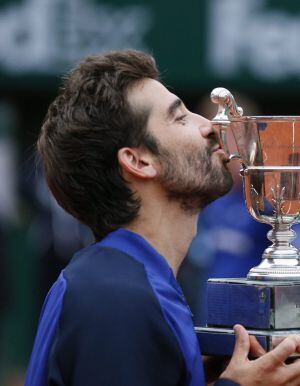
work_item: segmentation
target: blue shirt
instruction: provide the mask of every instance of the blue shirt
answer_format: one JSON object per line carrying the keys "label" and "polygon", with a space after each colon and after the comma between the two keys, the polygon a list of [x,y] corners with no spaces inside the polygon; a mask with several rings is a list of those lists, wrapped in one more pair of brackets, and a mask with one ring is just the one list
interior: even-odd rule
{"label": "blue shirt", "polygon": [[[205,384],[200,352],[189,309],[184,299],[181,289],[165,259],[147,242],[139,235],[124,229],[119,229],[102,240],[77,253],[52,287],[44,304],[26,378],[25,386],[43,386],[47,385],[70,386],[200,386]],[[233,384],[219,379],[218,384]]]}

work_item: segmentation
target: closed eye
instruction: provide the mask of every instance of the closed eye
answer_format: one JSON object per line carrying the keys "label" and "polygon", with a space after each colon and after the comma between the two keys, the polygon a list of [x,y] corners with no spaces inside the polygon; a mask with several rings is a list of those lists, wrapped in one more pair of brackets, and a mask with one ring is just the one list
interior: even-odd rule
{"label": "closed eye", "polygon": [[187,116],[186,114],[182,115],[181,115],[177,117],[176,117],[175,121],[184,122]]}

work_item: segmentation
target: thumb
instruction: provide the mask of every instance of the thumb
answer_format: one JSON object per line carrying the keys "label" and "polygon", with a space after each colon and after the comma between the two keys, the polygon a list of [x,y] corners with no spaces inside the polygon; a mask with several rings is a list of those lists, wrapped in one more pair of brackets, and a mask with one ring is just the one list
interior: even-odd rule
{"label": "thumb", "polygon": [[233,359],[237,361],[243,361],[247,359],[248,357],[249,352],[250,348],[250,340],[249,335],[245,328],[243,326],[236,324],[233,328],[236,336],[236,340],[232,358]]}

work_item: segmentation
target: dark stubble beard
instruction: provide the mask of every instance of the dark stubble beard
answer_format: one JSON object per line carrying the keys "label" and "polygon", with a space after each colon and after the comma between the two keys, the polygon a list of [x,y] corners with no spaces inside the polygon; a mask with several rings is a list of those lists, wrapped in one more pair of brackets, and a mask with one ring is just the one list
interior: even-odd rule
{"label": "dark stubble beard", "polygon": [[[231,189],[233,182],[232,177],[225,164],[218,160],[213,161],[212,157],[218,157],[218,154],[212,155],[212,145],[202,149],[191,145],[190,147],[186,148],[181,152],[171,152],[165,148],[160,148],[158,157],[161,167],[160,181],[168,196],[169,200],[178,201],[186,212],[193,214],[197,213],[211,202],[227,193]],[[211,144],[217,143],[212,138]]]}

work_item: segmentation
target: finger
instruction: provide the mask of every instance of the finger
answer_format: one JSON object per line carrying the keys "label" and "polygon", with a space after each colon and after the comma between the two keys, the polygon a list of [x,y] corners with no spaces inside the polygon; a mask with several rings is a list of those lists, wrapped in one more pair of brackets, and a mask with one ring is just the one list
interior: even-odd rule
{"label": "finger", "polygon": [[234,349],[232,357],[232,359],[239,361],[243,361],[247,359],[248,357],[250,346],[249,334],[243,326],[236,324],[233,328],[236,336],[236,340]]}
{"label": "finger", "polygon": [[290,336],[289,336],[283,341],[275,348],[263,357],[261,359],[266,358],[264,359],[274,361],[274,365],[276,363],[282,363],[292,354],[296,352],[299,350],[300,344],[300,336],[296,335],[292,335]]}
{"label": "finger", "polygon": [[250,335],[249,340],[250,338],[250,354],[254,357],[260,357],[266,353],[265,349],[262,347],[258,341],[255,336]]}
{"label": "finger", "polygon": [[287,370],[288,372],[288,381],[289,379],[288,385],[291,386],[300,386],[300,360],[297,360],[291,364],[287,365],[286,371]]}
{"label": "finger", "polygon": [[272,337],[272,347],[274,348],[278,346],[282,341],[286,339],[288,335],[284,336],[278,336]]}

